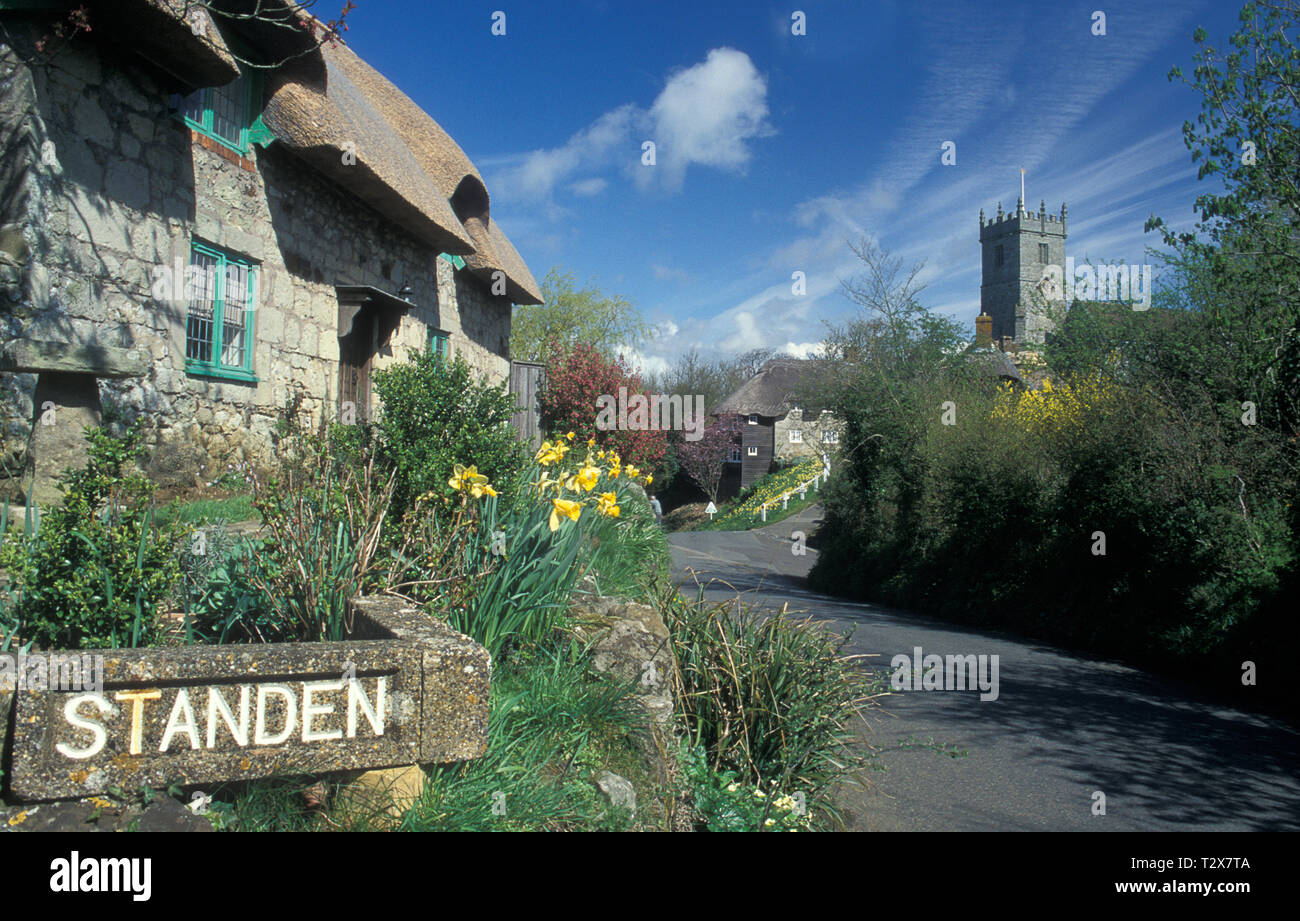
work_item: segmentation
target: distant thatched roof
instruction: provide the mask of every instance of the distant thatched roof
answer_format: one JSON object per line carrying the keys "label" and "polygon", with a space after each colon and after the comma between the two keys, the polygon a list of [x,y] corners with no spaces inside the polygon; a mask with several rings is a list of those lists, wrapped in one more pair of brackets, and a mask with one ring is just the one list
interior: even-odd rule
{"label": "distant thatched roof", "polygon": [[820,369],[819,365],[813,361],[791,358],[774,358],[765,363],[760,370],[737,390],[720,402],[713,410],[712,414],[734,413],[744,415],[756,414],[762,416],[781,417],[795,407],[798,394],[815,381]]}
{"label": "distant thatched roof", "polygon": [[1001,349],[981,347],[968,350],[965,354],[967,358],[976,364],[978,370],[985,376],[998,378],[1023,383],[1022,375],[1010,357]]}
{"label": "distant thatched roof", "polygon": [[[433,246],[445,252],[464,256],[469,270],[490,282],[497,270],[505,274],[507,297],[519,304],[543,302],[538,284],[503,232],[490,219],[488,195],[480,175],[455,141],[405,94],[345,46],[324,44],[315,49],[309,34],[274,24],[244,22],[235,26],[241,38],[273,57],[292,51],[302,55],[267,75],[263,121],[279,141],[318,171]],[[183,0],[120,0],[122,6],[132,7],[137,21],[167,15],[182,27],[169,33],[197,66],[192,78],[211,80],[203,85],[220,85],[235,77],[214,78],[234,61],[216,29],[209,29],[207,44],[184,38]],[[302,15],[289,0],[260,0],[264,16]],[[222,6],[241,12],[250,0],[224,0]],[[304,41],[309,53],[300,54]]]}

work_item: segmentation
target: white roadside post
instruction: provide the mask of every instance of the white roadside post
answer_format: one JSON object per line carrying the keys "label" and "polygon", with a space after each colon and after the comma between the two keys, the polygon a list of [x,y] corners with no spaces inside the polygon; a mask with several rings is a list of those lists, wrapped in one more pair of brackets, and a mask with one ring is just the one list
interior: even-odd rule
{"label": "white roadside post", "polygon": [[718,510],[715,505],[711,500],[707,506],[705,510],[709,516],[711,521]]}
{"label": "white roadside post", "polygon": [[766,523],[767,517],[767,504],[765,503],[761,505],[761,520]]}

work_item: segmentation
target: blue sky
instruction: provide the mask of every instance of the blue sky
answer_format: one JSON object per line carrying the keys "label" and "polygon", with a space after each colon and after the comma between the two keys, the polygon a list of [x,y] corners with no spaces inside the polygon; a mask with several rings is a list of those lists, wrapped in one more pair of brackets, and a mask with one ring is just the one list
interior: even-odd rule
{"label": "blue sky", "polygon": [[[923,302],[972,325],[979,304],[978,212],[1014,208],[1024,167],[1028,207],[1069,205],[1067,253],[1079,260],[1144,262],[1146,246],[1159,242],[1141,228],[1151,212],[1176,226],[1191,223],[1199,184],[1180,127],[1198,111],[1198,95],[1165,77],[1175,63],[1190,71],[1193,28],[1203,24],[1219,47],[1236,25],[1236,2],[1073,3],[796,2],[548,2],[430,3],[425,0],[362,0],[349,20],[348,44],[422,106],[456,139],[485,177],[496,219],[539,279],[554,265],[631,299],[660,332],[635,355],[646,371],[657,371],[691,345],[710,355],[764,346],[804,355],[824,337],[825,325],[855,311],[839,286],[860,267],[844,242],[869,237],[910,262],[925,262]],[[939,163],[944,141],[956,143],[956,166]],[[805,13],[806,35],[792,35],[792,11]],[[806,273],[806,295],[791,293],[794,271]],[[492,35],[493,12],[505,12],[505,35]],[[644,141],[656,143],[654,167],[642,164]],[[1105,35],[1093,35],[1096,9],[1106,12]]]}

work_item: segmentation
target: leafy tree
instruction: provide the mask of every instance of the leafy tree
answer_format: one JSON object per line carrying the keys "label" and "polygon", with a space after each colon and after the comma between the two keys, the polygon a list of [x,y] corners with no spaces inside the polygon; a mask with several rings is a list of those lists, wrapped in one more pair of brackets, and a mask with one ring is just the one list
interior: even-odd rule
{"label": "leafy tree", "polygon": [[477,376],[459,354],[449,361],[430,351],[417,352],[410,361],[375,372],[374,385],[383,405],[377,427],[382,459],[391,464],[397,479],[393,500],[395,512],[405,511],[418,496],[430,490],[443,494],[455,464],[474,465],[494,483],[505,483],[522,465],[524,450],[509,422],[516,405],[504,384],[494,385]]}
{"label": "leafy tree", "polygon": [[1295,0],[1265,0],[1245,4],[1239,16],[1241,27],[1230,39],[1225,53],[1210,45],[1204,28],[1194,31],[1196,65],[1189,80],[1177,66],[1168,75],[1194,88],[1202,97],[1202,111],[1183,126],[1184,139],[1202,179],[1215,178],[1222,184],[1199,195],[1195,203],[1200,219],[1193,231],[1176,233],[1154,215],[1147,221],[1147,230],[1158,230],[1172,251],[1166,258],[1175,270],[1180,305],[1204,314],[1207,344],[1238,382],[1239,399],[1256,401],[1262,410],[1260,423],[1292,436],[1300,429],[1300,226],[1300,50],[1293,39],[1300,24],[1300,4]]}
{"label": "leafy tree", "polygon": [[741,443],[742,428],[738,416],[734,414],[724,414],[705,428],[701,438],[694,442],[683,439],[675,445],[676,457],[681,471],[701,488],[708,496],[711,501],[716,502],[720,483],[731,451]]}
{"label": "leafy tree", "polygon": [[611,359],[591,345],[581,344],[566,351],[554,343],[548,351],[545,385],[539,396],[543,426],[553,435],[565,435],[571,430],[580,443],[595,438],[598,449],[617,451],[624,464],[631,464],[645,471],[652,471],[656,479],[663,481],[668,450],[667,431],[626,429],[601,430],[597,428],[598,400],[602,397],[619,398],[620,388],[626,388],[627,398],[640,394],[648,397],[640,380],[620,357]]}
{"label": "leafy tree", "polygon": [[574,275],[552,268],[542,283],[543,305],[518,305],[514,311],[511,334],[511,357],[519,361],[547,362],[553,344],[565,351],[579,345],[589,346],[612,359],[621,347],[630,346],[648,337],[652,330],[632,303],[621,296],[604,294],[592,281],[580,289]]}

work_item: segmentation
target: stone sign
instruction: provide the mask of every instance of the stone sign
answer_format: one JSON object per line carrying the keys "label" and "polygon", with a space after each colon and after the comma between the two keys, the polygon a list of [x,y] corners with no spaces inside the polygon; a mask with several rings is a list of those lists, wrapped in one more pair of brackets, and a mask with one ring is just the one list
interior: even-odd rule
{"label": "stone sign", "polygon": [[109,790],[232,781],[284,774],[313,774],[462,760],[480,756],[486,748],[490,656],[483,647],[397,599],[373,598],[354,600],[355,627],[349,640],[329,643],[260,644],[102,651],[101,670],[92,689],[19,688],[4,693],[13,712],[13,730],[4,760],[8,796],[20,801],[81,797]]}

